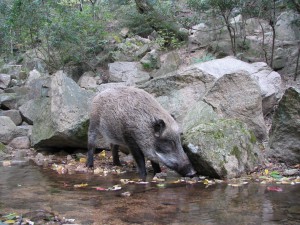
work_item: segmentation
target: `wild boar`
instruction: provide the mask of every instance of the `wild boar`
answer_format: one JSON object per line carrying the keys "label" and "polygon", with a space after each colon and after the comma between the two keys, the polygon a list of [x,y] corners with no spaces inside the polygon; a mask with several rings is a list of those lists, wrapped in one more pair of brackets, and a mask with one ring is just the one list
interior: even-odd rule
{"label": "wild boar", "polygon": [[92,102],[90,116],[90,121],[88,133],[88,154],[87,167],[93,167],[93,156],[96,142],[98,135],[102,136],[106,142],[113,145],[113,157],[117,157],[118,146],[128,148],[133,157],[136,162],[139,173],[141,179],[145,180],[146,176],[145,157],[151,161],[155,173],[160,172],[159,161],[171,169],[183,176],[194,176],[196,173],[182,147],[180,139],[180,130],[178,124],[168,112],[155,100],[153,96],[143,90],[132,87],[119,87],[106,90],[96,95]]}

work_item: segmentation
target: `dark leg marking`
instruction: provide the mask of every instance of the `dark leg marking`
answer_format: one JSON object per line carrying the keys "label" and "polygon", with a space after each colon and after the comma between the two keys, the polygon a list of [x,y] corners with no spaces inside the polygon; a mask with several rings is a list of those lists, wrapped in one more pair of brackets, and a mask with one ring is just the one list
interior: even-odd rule
{"label": "dark leg marking", "polygon": [[113,160],[113,165],[118,166],[122,166],[119,159],[119,147],[120,146],[111,144],[111,148]]}
{"label": "dark leg marking", "polygon": [[158,163],[157,163],[153,161],[151,161],[152,167],[154,171],[154,175],[157,173],[161,173],[161,169]]}

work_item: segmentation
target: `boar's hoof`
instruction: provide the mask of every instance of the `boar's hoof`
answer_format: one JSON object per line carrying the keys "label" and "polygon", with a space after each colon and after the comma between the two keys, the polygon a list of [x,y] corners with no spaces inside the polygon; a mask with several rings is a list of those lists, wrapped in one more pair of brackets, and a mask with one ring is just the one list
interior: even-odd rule
{"label": "boar's hoof", "polygon": [[94,168],[94,163],[89,160],[88,160],[86,164],[86,167],[90,169],[91,167],[91,169]]}

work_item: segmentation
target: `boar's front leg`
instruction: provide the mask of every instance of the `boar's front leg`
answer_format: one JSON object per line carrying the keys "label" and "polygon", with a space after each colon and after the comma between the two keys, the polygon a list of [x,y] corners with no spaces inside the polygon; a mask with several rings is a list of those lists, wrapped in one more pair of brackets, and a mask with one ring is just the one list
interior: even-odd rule
{"label": "boar's front leg", "polygon": [[144,181],[146,180],[147,172],[146,173],[145,159],[143,154],[139,147],[132,148],[132,146],[130,149],[134,159],[136,160],[134,161],[136,161],[139,173],[141,179]]}
{"label": "boar's front leg", "polygon": [[120,146],[116,145],[111,144],[111,148],[113,160],[113,165],[118,166],[122,166],[119,159],[119,153],[118,149],[119,151],[119,147]]}
{"label": "boar's front leg", "polygon": [[151,161],[152,167],[154,171],[154,175],[158,173],[161,173],[161,169],[158,163],[157,163],[153,161]]}
{"label": "boar's front leg", "polygon": [[147,174],[146,170],[145,161],[144,155],[140,148],[137,144],[135,140],[130,136],[125,136],[125,138],[127,145],[128,146],[133,157],[136,162],[138,169],[140,177],[144,182],[146,179]]}

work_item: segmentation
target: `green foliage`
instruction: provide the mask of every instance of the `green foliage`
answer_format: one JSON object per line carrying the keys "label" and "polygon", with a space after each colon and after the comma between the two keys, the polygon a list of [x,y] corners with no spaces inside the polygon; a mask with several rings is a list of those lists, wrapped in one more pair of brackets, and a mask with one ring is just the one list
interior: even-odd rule
{"label": "green foliage", "polygon": [[184,41],[187,39],[187,35],[179,30],[180,26],[178,26],[178,22],[175,16],[175,8],[171,5],[173,1],[153,1],[152,5],[154,10],[146,11],[148,12],[143,14],[139,13],[134,4],[126,8],[126,12],[124,9],[124,21],[123,26],[129,27],[131,31],[135,34],[145,37],[149,35],[154,31],[159,32],[162,38],[168,41],[162,41],[173,48],[175,48],[179,46],[178,42]]}
{"label": "green foliage", "polygon": [[300,0],[286,0],[286,3],[287,7],[296,11],[299,13],[300,13]]}
{"label": "green foliage", "polygon": [[50,0],[52,1],[34,0],[13,0],[11,1],[4,1],[0,3],[0,30],[1,34],[0,43],[0,52],[9,53],[13,55],[15,51],[24,51],[34,48],[41,53],[43,60],[51,67],[58,69],[71,61],[74,63],[85,61],[96,54],[101,50],[104,43],[104,37],[103,22],[97,18],[95,12],[100,10],[96,6],[89,3],[91,1],[84,1],[84,6],[80,12],[77,5],[78,1],[67,0],[63,1]]}
{"label": "green foliage", "polygon": [[158,33],[159,37],[156,39],[156,43],[159,45],[161,50],[173,49],[177,49],[181,47],[184,43],[184,42],[179,40],[179,39],[173,32],[166,29],[162,29],[164,30],[159,30]]}

